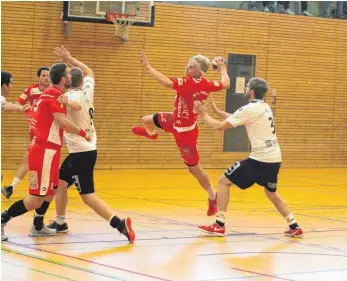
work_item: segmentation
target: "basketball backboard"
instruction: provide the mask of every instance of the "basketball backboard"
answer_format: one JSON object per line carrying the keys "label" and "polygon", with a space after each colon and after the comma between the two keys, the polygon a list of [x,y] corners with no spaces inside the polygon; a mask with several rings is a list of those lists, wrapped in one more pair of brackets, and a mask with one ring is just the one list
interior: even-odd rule
{"label": "basketball backboard", "polygon": [[133,26],[147,26],[151,27],[154,26],[154,8],[153,1],[64,1],[64,5],[63,18],[64,21],[74,21],[87,22],[104,23],[113,24],[106,21],[106,14],[109,12],[121,13],[126,14],[136,14]]}

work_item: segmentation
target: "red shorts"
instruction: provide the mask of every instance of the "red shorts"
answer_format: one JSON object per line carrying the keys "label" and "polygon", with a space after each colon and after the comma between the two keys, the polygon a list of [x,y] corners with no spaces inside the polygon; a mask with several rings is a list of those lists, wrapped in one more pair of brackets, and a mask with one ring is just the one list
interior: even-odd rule
{"label": "red shorts", "polygon": [[182,159],[183,159],[185,164],[189,166],[196,166],[199,162],[199,154],[197,146],[197,143],[199,131],[197,126],[192,130],[185,132],[179,132],[174,128],[173,123],[173,113],[158,113],[158,122],[160,126],[165,132],[169,132],[173,134],[175,138],[177,147],[180,151]]}
{"label": "red shorts", "polygon": [[53,187],[58,186],[59,176],[60,148],[54,148],[42,145],[35,144],[30,148],[28,157],[29,171],[29,194],[34,195],[44,196],[49,195],[53,195],[54,191]]}

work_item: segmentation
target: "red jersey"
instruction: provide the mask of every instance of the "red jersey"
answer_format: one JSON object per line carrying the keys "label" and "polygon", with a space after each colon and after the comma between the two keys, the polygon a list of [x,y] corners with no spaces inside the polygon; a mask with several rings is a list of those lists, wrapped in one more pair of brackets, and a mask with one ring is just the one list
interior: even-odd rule
{"label": "red jersey", "polygon": [[21,105],[23,105],[28,102],[29,102],[31,106],[39,99],[42,93],[42,92],[39,88],[39,84],[33,84],[24,90],[24,91],[21,95],[17,100]]}
{"label": "red jersey", "polygon": [[66,108],[60,104],[55,100],[65,92],[53,86],[51,86],[45,90],[42,94],[40,98],[26,113],[30,126],[30,130],[33,135],[35,139],[35,143],[48,144],[53,144],[61,147],[63,142],[62,140],[63,136],[63,129],[58,126],[54,121],[53,113],[62,113],[66,114]]}
{"label": "red jersey", "polygon": [[194,110],[194,103],[199,102],[206,100],[208,96],[211,92],[219,91],[223,89],[223,83],[220,81],[210,81],[203,77],[200,79],[195,79],[189,76],[186,76],[182,78],[172,78],[173,84],[173,88],[177,91],[174,103],[174,109],[173,113],[174,117],[174,128],[176,128],[178,132],[189,131],[195,128],[197,118],[197,114]]}

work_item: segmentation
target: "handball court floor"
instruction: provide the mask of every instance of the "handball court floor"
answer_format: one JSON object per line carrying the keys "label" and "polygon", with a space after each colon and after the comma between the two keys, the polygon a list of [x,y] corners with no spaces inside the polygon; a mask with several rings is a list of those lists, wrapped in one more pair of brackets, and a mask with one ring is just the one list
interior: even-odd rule
{"label": "handball court floor", "polygon": [[[285,221],[273,208],[258,185],[244,192],[233,186],[227,219],[228,236],[222,237],[206,237],[197,229],[197,225],[212,223],[212,218],[206,216],[206,195],[191,176],[184,170],[135,170],[97,171],[95,175],[97,193],[114,208],[116,214],[122,217],[131,216],[137,239],[134,244],[128,244],[127,240],[83,204],[75,188],[69,190],[69,201],[67,217],[70,233],[42,238],[31,238],[27,236],[32,220],[33,212],[10,222],[5,229],[10,241],[2,243],[2,280],[10,281],[25,280],[53,280],[94,281],[121,280],[131,281],[142,280],[197,280],[201,281],[234,280],[254,280],[347,281],[347,169],[282,169],[280,174],[279,191],[288,202],[305,232],[305,237],[301,239],[287,238],[281,234],[287,226]],[[26,180],[19,185],[11,200],[2,199],[2,211],[15,201],[27,195]],[[215,184],[224,170],[206,170]],[[46,224],[55,217],[55,209],[53,203],[45,220]],[[5,171],[3,183],[12,181],[13,172]]]}

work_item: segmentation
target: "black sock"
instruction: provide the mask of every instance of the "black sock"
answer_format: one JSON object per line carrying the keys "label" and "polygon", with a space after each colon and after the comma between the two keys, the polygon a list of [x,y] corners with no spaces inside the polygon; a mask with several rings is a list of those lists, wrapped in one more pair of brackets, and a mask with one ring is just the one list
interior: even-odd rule
{"label": "black sock", "polygon": [[294,230],[298,227],[300,226],[296,223],[294,223],[288,226],[291,228],[289,229]]}
{"label": "black sock", "polygon": [[2,212],[1,217],[1,224],[5,224],[11,219],[11,215],[10,217],[8,210],[4,210],[6,211]]}
{"label": "black sock", "polygon": [[118,228],[116,229],[120,230],[120,224],[121,220],[116,216],[115,215],[111,218],[110,223],[110,225],[114,228]]}
{"label": "black sock", "polygon": [[1,222],[2,224],[7,223],[10,219],[21,215],[26,213],[27,211],[26,207],[25,209],[24,201],[22,200],[16,202],[12,205],[11,205],[9,209],[5,211],[1,214]]}
{"label": "black sock", "polygon": [[41,207],[35,210],[36,214],[41,215],[45,215],[49,207],[50,203],[51,202],[44,201],[41,206]]}
{"label": "black sock", "polygon": [[51,202],[44,201],[41,206],[41,207],[35,210],[35,214],[33,223],[35,227],[35,229],[39,231],[43,228],[44,224],[43,223],[44,219],[44,215],[45,215],[49,207],[50,203]]}

